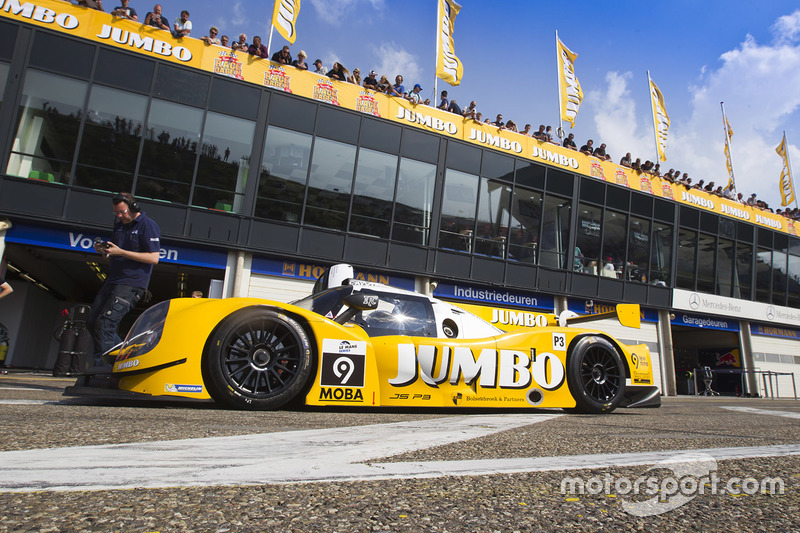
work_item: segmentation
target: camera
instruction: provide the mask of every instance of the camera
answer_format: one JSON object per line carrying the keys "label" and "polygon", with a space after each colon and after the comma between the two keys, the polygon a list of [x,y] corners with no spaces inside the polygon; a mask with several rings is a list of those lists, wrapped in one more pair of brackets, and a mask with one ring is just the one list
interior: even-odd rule
{"label": "camera", "polygon": [[100,247],[105,248],[110,248],[110,244],[102,239],[101,237],[95,237],[94,242],[95,246],[99,245]]}

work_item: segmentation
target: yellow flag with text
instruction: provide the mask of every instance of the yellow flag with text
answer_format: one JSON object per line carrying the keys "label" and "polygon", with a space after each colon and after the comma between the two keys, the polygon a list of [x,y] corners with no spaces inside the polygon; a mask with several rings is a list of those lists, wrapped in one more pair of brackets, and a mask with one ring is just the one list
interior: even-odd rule
{"label": "yellow flag with text", "polygon": [[795,201],[795,196],[786,147],[785,134],[779,146],[776,148],[776,152],[783,158],[784,165],[780,177],[780,188],[782,199],[781,205],[786,206]]}
{"label": "yellow flag with text", "polygon": [[666,145],[670,121],[669,117],[666,111],[664,99],[663,95],[654,82],[650,80],[650,87],[652,110],[657,142],[657,146],[658,156],[660,161],[666,161]]}
{"label": "yellow flag with text", "polygon": [[458,86],[461,81],[463,73],[463,65],[454,52],[454,41],[453,36],[455,19],[461,8],[461,6],[452,0],[439,0],[437,25],[438,39],[437,77],[454,86]]}
{"label": "yellow flag with text", "polygon": [[571,51],[557,38],[557,57],[559,77],[561,110],[562,119],[569,122],[572,128],[574,123],[583,98],[583,94],[578,80],[574,71],[574,65],[577,55]]}
{"label": "yellow flag with text", "polygon": [[272,24],[285,39],[294,45],[296,37],[296,24],[297,18],[300,8],[300,0],[275,0],[275,4],[273,13]]}

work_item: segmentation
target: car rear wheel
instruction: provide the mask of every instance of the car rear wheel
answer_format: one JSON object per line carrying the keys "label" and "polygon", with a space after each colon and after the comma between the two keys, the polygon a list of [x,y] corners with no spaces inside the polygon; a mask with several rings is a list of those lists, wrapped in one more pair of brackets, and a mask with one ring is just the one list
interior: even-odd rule
{"label": "car rear wheel", "polygon": [[588,336],[582,338],[577,342],[568,358],[567,369],[567,377],[569,388],[576,402],[576,407],[574,411],[593,414],[611,412],[619,405],[623,398],[625,387],[625,370],[623,362],[616,348],[607,340],[601,337]]}
{"label": "car rear wheel", "polygon": [[277,409],[296,399],[306,386],[312,369],[313,350],[308,335],[300,325],[290,317],[270,310],[258,309],[249,309],[227,318],[216,328],[208,344],[203,359],[203,376],[211,396],[217,401],[239,409],[266,410]]}

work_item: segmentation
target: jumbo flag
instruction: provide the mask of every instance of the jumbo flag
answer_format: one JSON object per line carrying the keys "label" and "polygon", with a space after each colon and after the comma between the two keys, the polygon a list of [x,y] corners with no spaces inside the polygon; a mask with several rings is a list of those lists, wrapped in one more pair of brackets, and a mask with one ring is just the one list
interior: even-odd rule
{"label": "jumbo flag", "polygon": [[574,71],[574,65],[577,55],[571,51],[556,36],[557,42],[557,58],[559,75],[561,112],[562,119],[569,122],[572,128],[574,126],[574,122],[583,98],[583,94],[578,80]]}
{"label": "jumbo flag", "polygon": [[280,35],[292,44],[294,44],[296,37],[296,24],[297,18],[300,8],[300,0],[275,0],[274,13],[273,11],[272,25],[277,28]]}
{"label": "jumbo flag", "polygon": [[726,158],[726,165],[729,175],[729,182],[725,189],[733,189],[735,185],[732,163],[730,149],[730,140],[733,135],[732,129],[724,113],[724,107],[723,110],[723,115],[725,134],[725,144],[724,151]]}
{"label": "jumbo flag", "polygon": [[780,178],[780,187],[782,198],[782,206],[786,206],[795,201],[795,196],[789,164],[785,141],[785,133],[783,139],[775,151],[783,158],[784,164]]}
{"label": "jumbo flag", "polygon": [[663,94],[651,79],[649,82],[653,117],[656,135],[658,156],[660,161],[667,161],[665,150],[670,122],[669,116],[666,111]]}
{"label": "jumbo flag", "polygon": [[459,86],[463,73],[463,65],[454,52],[454,41],[453,37],[455,17],[459,12],[462,7],[452,0],[439,0],[437,29],[439,36],[437,42],[438,55],[436,76],[453,86]]}

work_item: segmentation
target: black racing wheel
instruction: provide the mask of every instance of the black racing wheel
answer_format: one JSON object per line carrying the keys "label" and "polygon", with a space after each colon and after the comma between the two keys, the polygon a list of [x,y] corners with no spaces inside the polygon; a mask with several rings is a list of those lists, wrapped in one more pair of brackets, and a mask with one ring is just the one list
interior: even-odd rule
{"label": "black racing wheel", "polygon": [[278,409],[295,399],[304,389],[312,372],[313,350],[308,335],[296,321],[285,315],[266,309],[252,308],[230,315],[217,326],[207,344],[202,363],[203,377],[210,395],[217,401],[239,409],[264,410]]}
{"label": "black racing wheel", "polygon": [[569,389],[576,401],[576,407],[574,411],[594,414],[610,412],[614,410],[623,399],[626,377],[624,364],[618,351],[609,341],[604,338],[596,336],[586,336],[577,341],[568,356],[567,367],[567,378]]}

